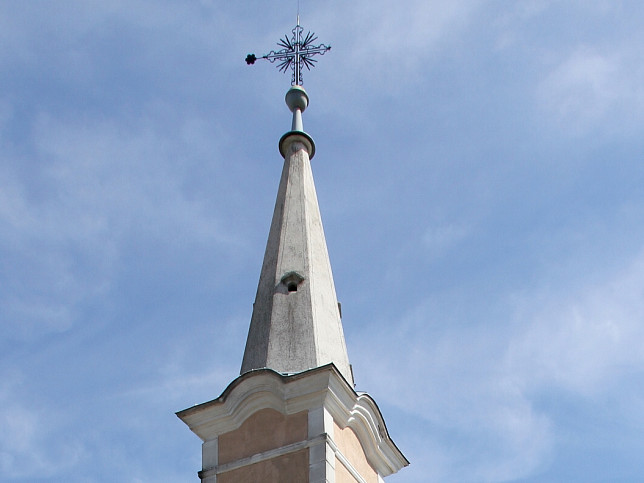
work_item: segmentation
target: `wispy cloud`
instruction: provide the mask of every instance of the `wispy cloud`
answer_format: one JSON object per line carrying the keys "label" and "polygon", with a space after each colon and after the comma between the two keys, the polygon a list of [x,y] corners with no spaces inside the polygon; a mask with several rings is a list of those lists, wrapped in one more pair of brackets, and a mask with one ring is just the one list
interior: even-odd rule
{"label": "wispy cloud", "polygon": [[508,364],[515,371],[520,371],[524,384],[535,390],[545,387],[558,387],[589,397],[598,392],[609,390],[623,372],[636,371],[644,365],[644,353],[640,350],[644,343],[644,253],[640,253],[634,260],[604,283],[587,287],[572,297],[565,293],[553,293],[546,295],[532,295],[527,299],[523,299],[520,305],[529,304],[531,309],[522,308],[520,312],[534,314],[530,319],[521,321],[526,330],[512,340],[508,352]]}
{"label": "wispy cloud", "polygon": [[62,471],[73,467],[86,455],[83,446],[74,438],[65,438],[54,441],[52,437],[56,429],[56,423],[59,419],[55,411],[45,408],[39,408],[37,403],[21,400],[17,395],[16,386],[24,376],[16,373],[10,374],[3,370],[3,382],[0,388],[0,477],[9,479],[42,478],[54,477]]}
{"label": "wispy cloud", "polygon": [[431,258],[440,257],[447,253],[460,241],[468,235],[470,228],[462,225],[443,223],[434,223],[425,230],[423,241]]}
{"label": "wispy cloud", "polygon": [[[363,336],[357,361],[360,387],[372,388],[390,404],[428,421],[429,429],[423,429],[426,438],[434,442],[421,449],[413,449],[417,457],[425,458],[424,451],[440,451],[441,468],[434,468],[437,481],[510,481],[524,477],[547,466],[559,441],[559,432],[554,421],[557,416],[543,407],[542,401],[553,389],[591,400],[599,394],[609,394],[623,375],[639,371],[644,362],[641,348],[644,344],[644,256],[640,254],[604,283],[569,292],[549,291],[544,287],[531,292],[507,296],[505,316],[494,320],[484,311],[476,324],[463,320],[457,311],[444,311],[445,305],[465,303],[452,298],[445,303],[432,299],[401,316],[391,334],[386,328]],[[472,452],[453,454],[445,444],[444,434],[467,441]],[[621,416],[634,423],[639,419],[637,400],[620,408]],[[387,354],[386,358],[373,359],[375,353]],[[462,474],[458,468],[468,468]]]}
{"label": "wispy cloud", "polygon": [[[338,288],[342,285],[348,347],[359,387],[375,395],[395,439],[413,463],[393,481],[500,481],[582,471],[560,457],[583,459],[591,448],[603,452],[605,467],[640,466],[643,400],[631,380],[641,381],[643,298],[641,131],[643,118],[642,9],[635,2],[527,1],[515,4],[472,1],[336,2],[301,2],[303,24],[335,48],[304,81],[313,101],[305,122],[319,146],[314,165]],[[75,1],[0,3],[0,395],[0,479],[15,480],[45,475],[60,481],[182,481],[199,466],[199,441],[171,413],[217,396],[237,374],[280,169],[275,143],[291,121],[281,98],[289,82],[269,65],[246,67],[244,54],[268,52],[295,21],[295,7],[271,8],[257,2],[119,0],[94,4]],[[597,415],[610,422],[588,438]]]}
{"label": "wispy cloud", "polygon": [[560,124],[566,126],[574,132],[583,132],[601,119],[620,99],[624,94],[620,69],[615,59],[585,50],[581,50],[570,55],[550,73],[539,88],[539,96],[546,110],[550,112]]}
{"label": "wispy cloud", "polygon": [[[179,146],[189,143],[202,147],[194,156],[210,156],[218,150],[205,136],[199,119],[187,119],[175,138],[169,139],[154,125],[143,120],[142,125],[132,129],[120,127],[110,121],[82,123],[41,116],[33,130],[35,158],[27,160],[17,158],[3,165],[0,200],[0,219],[5,226],[0,241],[13,255],[4,262],[5,289],[2,294],[4,317],[8,324],[23,335],[70,329],[76,317],[75,306],[83,300],[105,294],[115,274],[115,267],[134,231],[150,239],[162,238],[169,243],[221,246],[232,251],[242,250],[246,243],[232,229],[223,229],[218,217],[185,188],[194,162],[177,159]],[[39,187],[34,191],[34,180]]]}

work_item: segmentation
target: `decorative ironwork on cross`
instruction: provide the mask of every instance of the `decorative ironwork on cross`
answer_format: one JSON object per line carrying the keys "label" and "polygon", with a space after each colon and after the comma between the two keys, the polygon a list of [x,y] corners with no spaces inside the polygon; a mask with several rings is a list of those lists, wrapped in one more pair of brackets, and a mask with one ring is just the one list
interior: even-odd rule
{"label": "decorative ironwork on cross", "polygon": [[[277,67],[281,72],[285,72],[289,67],[292,71],[292,76],[291,85],[302,85],[303,82],[302,77],[303,66],[309,70],[314,67],[318,60],[311,58],[317,54],[322,55],[332,48],[324,44],[311,45],[319,38],[309,31],[306,35],[303,35],[303,29],[300,25],[298,15],[296,27],[292,31],[292,35],[290,39],[287,35],[277,43],[282,49],[276,51],[272,51],[259,58],[268,60],[271,64],[277,62]],[[248,54],[245,60],[248,65],[253,65],[258,58],[253,54]]]}

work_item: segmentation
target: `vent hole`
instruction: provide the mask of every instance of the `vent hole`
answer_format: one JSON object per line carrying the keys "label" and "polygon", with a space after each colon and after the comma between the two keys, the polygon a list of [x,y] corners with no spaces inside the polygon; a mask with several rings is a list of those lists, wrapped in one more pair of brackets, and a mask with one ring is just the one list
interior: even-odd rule
{"label": "vent hole", "polygon": [[297,283],[293,282],[289,282],[287,286],[288,293],[289,292],[296,292],[297,290]]}

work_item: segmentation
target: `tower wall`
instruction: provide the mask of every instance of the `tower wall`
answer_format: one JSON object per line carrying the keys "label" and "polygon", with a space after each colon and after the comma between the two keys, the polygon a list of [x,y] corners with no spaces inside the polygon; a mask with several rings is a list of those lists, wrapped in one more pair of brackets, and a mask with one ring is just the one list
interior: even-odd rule
{"label": "tower wall", "polygon": [[231,384],[218,399],[176,413],[203,441],[202,450],[203,456],[202,469],[199,473],[202,483],[259,482],[266,483],[381,483],[382,478],[409,464],[389,437],[377,406],[366,394],[356,394],[334,366],[331,364],[291,376],[284,376],[267,369],[254,371],[244,374]]}
{"label": "tower wall", "polygon": [[[285,455],[268,460],[246,466],[221,474],[217,479],[213,479],[212,483],[238,483],[242,482],[291,483],[304,483],[309,482],[309,459],[307,450],[302,450],[295,453]],[[207,483],[212,482],[205,480],[201,480]]]}
{"label": "tower wall", "polygon": [[284,415],[273,409],[261,409],[247,418],[241,426],[237,429],[219,436],[218,453],[219,464],[224,464],[277,448],[281,448],[293,443],[306,440],[308,433],[308,413],[304,411],[291,415]]}

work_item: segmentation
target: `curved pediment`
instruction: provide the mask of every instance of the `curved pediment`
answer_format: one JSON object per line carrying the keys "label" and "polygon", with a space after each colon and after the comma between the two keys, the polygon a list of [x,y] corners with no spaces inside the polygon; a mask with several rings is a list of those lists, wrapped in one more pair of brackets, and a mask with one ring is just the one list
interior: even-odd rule
{"label": "curved pediment", "polygon": [[[183,421],[204,441],[215,439],[220,435],[238,429],[247,419],[260,410],[272,409],[286,416],[323,407],[341,429],[348,427],[355,433],[371,466],[382,476],[387,476],[408,465],[408,461],[390,438],[384,420],[376,403],[368,394],[355,392],[332,363],[328,365],[291,375],[282,375],[270,369],[259,369],[245,373],[230,384],[219,397],[211,401],[178,412],[177,416]],[[324,432],[332,435],[332,429],[324,427]]]}

